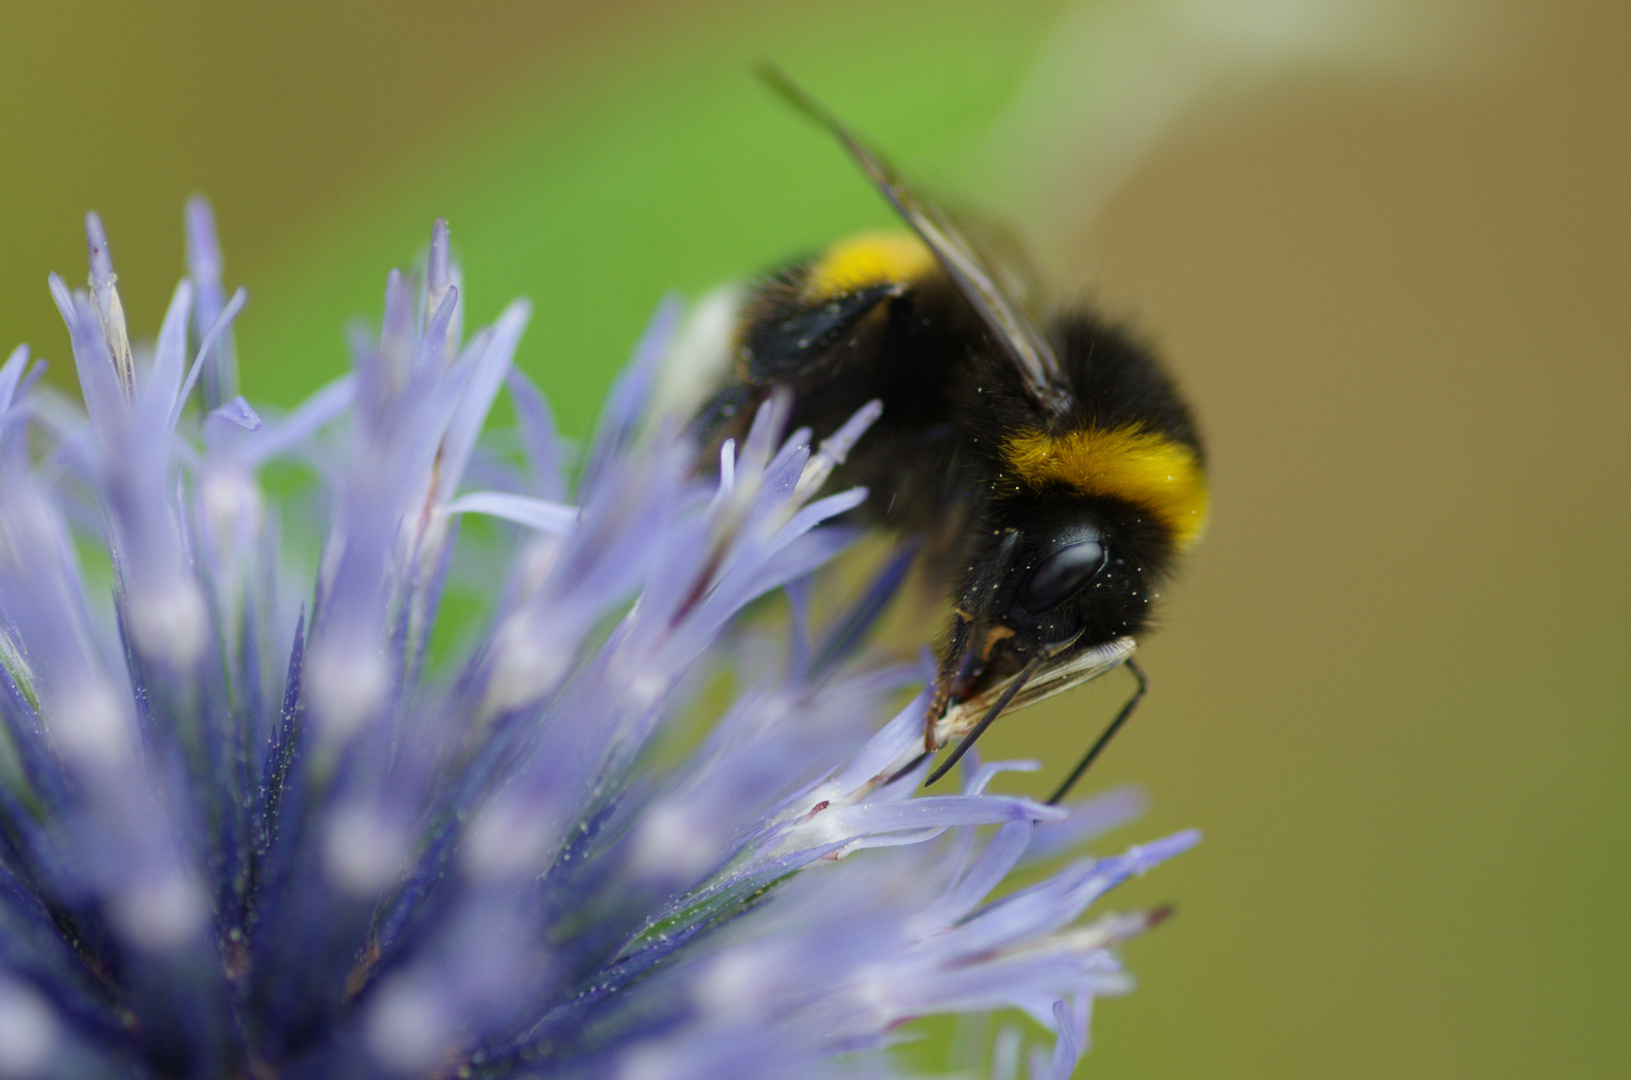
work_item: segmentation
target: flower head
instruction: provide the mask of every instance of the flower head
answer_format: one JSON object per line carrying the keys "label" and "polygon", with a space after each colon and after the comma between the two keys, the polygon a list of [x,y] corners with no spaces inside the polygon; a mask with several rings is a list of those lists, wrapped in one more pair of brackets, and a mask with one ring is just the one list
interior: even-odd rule
{"label": "flower head", "polygon": [[[466,340],[460,279],[439,221],[421,274],[389,276],[380,333],[355,336],[353,371],[286,415],[264,418],[238,395],[232,327],[246,297],[225,295],[209,207],[188,206],[189,269],[151,346],[131,341],[102,224],[89,217],[90,287],[50,286],[70,332],[85,410],[49,390],[22,347],[0,369],[0,1071],[22,1076],[621,1076],[625,1078],[885,1074],[895,1028],[916,1016],[1019,1007],[1057,1036],[1032,1075],[1065,1077],[1086,1045],[1088,1002],[1127,985],[1111,949],[1154,916],[1077,917],[1105,890],[1194,842],[1187,833],[1109,859],[1083,859],[1028,887],[990,898],[1026,854],[1051,853],[1126,817],[1127,799],[1114,795],[1064,810],[985,790],[1002,765],[969,764],[960,794],[911,797],[922,770],[888,781],[917,751],[923,695],[877,726],[923,673],[865,661],[856,647],[906,565],[898,558],[826,628],[806,626],[811,577],[854,538],[831,521],[866,496],[823,484],[877,412],[867,409],[820,447],[784,429],[786,402],[771,401],[713,475],[700,475],[687,437],[643,422],[649,389],[678,312],[665,305],[613,393],[569,498],[563,450],[542,397],[510,361],[531,312],[520,301]],[[489,613],[450,660],[429,660],[448,587],[481,595]],[[278,500],[261,481],[274,460],[305,467],[316,491]],[[780,590],[794,601],[784,642],[748,606]],[[488,409],[507,388],[518,426],[483,444]],[[713,683],[741,687],[715,723],[697,731]],[[462,520],[496,519],[479,544],[459,543]],[[301,567],[303,535],[320,537],[320,556]],[[1011,1039],[996,1064],[1013,1076]]]}

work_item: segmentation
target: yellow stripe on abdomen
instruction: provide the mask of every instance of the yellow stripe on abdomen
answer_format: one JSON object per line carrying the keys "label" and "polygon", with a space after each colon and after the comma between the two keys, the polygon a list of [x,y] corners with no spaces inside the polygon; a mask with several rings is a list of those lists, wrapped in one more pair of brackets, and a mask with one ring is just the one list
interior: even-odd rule
{"label": "yellow stripe on abdomen", "polygon": [[1003,444],[1004,458],[1017,477],[1034,487],[1058,483],[1090,496],[1112,497],[1145,508],[1172,530],[1176,546],[1182,551],[1199,539],[1206,525],[1209,496],[1205,475],[1191,447],[1137,426],[1106,429],[1080,429],[1056,436],[1032,429],[1009,438]]}
{"label": "yellow stripe on abdomen", "polygon": [[858,235],[833,246],[810,266],[804,289],[807,301],[818,303],[874,285],[890,283],[906,284],[923,278],[936,268],[936,258],[924,243],[913,234],[898,232],[878,232]]}

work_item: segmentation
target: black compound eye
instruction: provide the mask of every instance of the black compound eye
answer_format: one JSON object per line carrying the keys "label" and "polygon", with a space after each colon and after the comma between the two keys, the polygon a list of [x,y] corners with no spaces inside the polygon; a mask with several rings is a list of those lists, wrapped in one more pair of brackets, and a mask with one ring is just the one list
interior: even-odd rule
{"label": "black compound eye", "polygon": [[1029,575],[1018,594],[1019,607],[1032,614],[1040,614],[1059,604],[1088,582],[1106,562],[1104,546],[1098,539],[1087,539],[1064,547],[1047,556]]}

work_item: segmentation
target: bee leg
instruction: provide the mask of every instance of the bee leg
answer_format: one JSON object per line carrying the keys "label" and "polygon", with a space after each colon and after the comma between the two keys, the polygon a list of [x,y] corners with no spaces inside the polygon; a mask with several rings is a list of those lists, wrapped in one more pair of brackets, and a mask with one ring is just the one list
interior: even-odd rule
{"label": "bee leg", "polygon": [[925,786],[931,785],[941,778],[968,752],[983,733],[1001,714],[1047,658],[1047,654],[1039,653],[1015,676],[1001,695],[982,718],[958,744],[951,754],[930,773],[925,782]]}
{"label": "bee leg", "polygon": [[927,750],[920,753],[890,775],[884,782],[882,786],[886,786],[893,783],[913,771],[926,759],[933,755],[934,750]]}
{"label": "bee leg", "polygon": [[977,673],[976,666],[980,659],[971,644],[971,634],[974,623],[973,617],[960,609],[954,608],[949,638],[935,681],[935,691],[925,715],[924,750],[931,755],[942,747],[936,739],[935,730],[938,723],[955,699],[960,700],[967,695],[970,684]]}
{"label": "bee leg", "polygon": [[1147,677],[1135,659],[1128,659],[1124,665],[1134,676],[1137,681],[1137,687],[1134,693],[1124,704],[1110,724],[1092,745],[1071,773],[1047,801],[1048,805],[1055,805],[1067,794],[1134,711],[1148,688]]}
{"label": "bee leg", "polygon": [[749,363],[749,375],[756,380],[774,380],[804,374],[812,362],[825,356],[867,316],[886,300],[902,295],[903,285],[891,282],[870,286],[838,296],[818,306],[801,311],[761,329],[754,335]]}

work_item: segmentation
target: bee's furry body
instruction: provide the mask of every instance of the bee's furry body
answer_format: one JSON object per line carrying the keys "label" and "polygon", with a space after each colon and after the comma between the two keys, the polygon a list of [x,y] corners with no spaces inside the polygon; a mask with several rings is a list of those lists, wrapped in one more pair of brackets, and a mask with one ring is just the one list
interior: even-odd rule
{"label": "bee's furry body", "polygon": [[838,480],[867,486],[870,498],[854,514],[871,525],[928,538],[954,612],[940,650],[935,699],[927,717],[926,748],[938,748],[941,717],[966,702],[995,700],[936,775],[940,775],[1033,678],[1088,678],[1104,669],[1082,664],[1095,651],[1122,663],[1149,622],[1156,587],[1203,530],[1209,505],[1203,451],[1190,410],[1152,352],[1121,327],[1078,307],[1034,321],[1014,290],[953,221],[905,184],[881,158],[776,72],[768,73],[776,88],[835,135],[912,228],[912,232],[859,235],[765,278],[737,305],[723,388],[697,412],[696,425],[710,447],[740,431],[759,402],[777,391],[792,395],[792,423],[825,438],[873,399],[882,403],[882,418],[855,446]]}
{"label": "bee's furry body", "polygon": [[[755,405],[778,388],[792,392],[792,424],[826,437],[871,399],[883,403],[882,419],[853,450],[838,480],[868,487],[870,497],[854,514],[869,524],[925,537],[948,558],[952,604],[964,613],[980,608],[982,596],[1007,590],[1049,552],[1012,538],[1089,519],[1103,532],[1109,562],[1093,584],[1094,603],[1065,620],[1045,614],[1027,628],[1045,646],[1078,632],[1093,643],[1138,634],[1147,626],[1155,586],[1172,564],[1180,538],[1145,505],[1113,492],[1083,490],[1083,485],[1022,474],[1007,453],[1017,432],[1036,432],[1055,440],[1076,433],[1137,431],[1189,451],[1198,466],[1204,458],[1191,414],[1153,354],[1123,328],[1082,309],[1069,309],[1047,322],[1047,335],[1059,359],[1067,411],[1054,417],[1039,410],[973,310],[933,261],[905,260],[907,273],[883,259],[874,260],[875,276],[834,285],[822,276],[831,254],[795,264],[766,278],[751,292],[740,313],[730,383],[704,410],[703,423],[714,441],[738,430]],[[980,681],[1012,673],[1030,654],[1013,648]],[[912,242],[904,238],[869,236],[843,242],[838,249]],[[1018,545],[1010,558],[999,557],[1004,545]]]}

